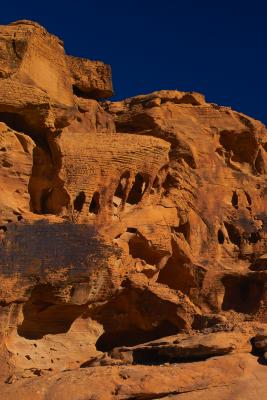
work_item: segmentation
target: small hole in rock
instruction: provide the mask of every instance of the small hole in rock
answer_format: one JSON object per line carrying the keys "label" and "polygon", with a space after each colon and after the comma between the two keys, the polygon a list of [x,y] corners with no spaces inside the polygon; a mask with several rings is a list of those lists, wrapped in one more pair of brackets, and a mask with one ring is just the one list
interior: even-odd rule
{"label": "small hole in rock", "polygon": [[238,196],[236,192],[237,191],[234,191],[232,196],[232,200],[231,201],[234,208],[238,209]]}
{"label": "small hole in rock", "polygon": [[99,192],[95,192],[92,198],[89,208],[89,212],[94,214],[98,214],[100,210],[100,196]]}
{"label": "small hole in rock", "polygon": [[3,160],[2,162],[2,166],[6,168],[9,168],[13,166],[13,164],[6,160]]}
{"label": "small hole in rock", "polygon": [[33,374],[34,372],[34,375],[39,376],[41,376],[41,370],[34,370]]}
{"label": "small hole in rock", "polygon": [[224,242],[224,235],[221,229],[219,229],[218,232],[218,240],[219,244],[223,244]]}
{"label": "small hole in rock", "polygon": [[139,172],[135,177],[135,180],[130,191],[126,202],[132,205],[136,204],[140,202],[145,191],[148,185],[148,182],[145,181],[143,177]]}
{"label": "small hole in rock", "polygon": [[73,206],[74,204],[74,209],[79,212],[81,212],[83,208],[86,198],[85,194],[82,190],[77,196],[74,201]]}
{"label": "small hole in rock", "polygon": [[125,195],[125,191],[127,188],[128,181],[130,177],[130,173],[128,170],[121,175],[120,180],[114,195],[115,196],[121,199],[123,199],[124,195]]}
{"label": "small hole in rock", "polygon": [[249,239],[249,243],[255,244],[256,243],[261,239],[260,234],[257,232],[252,232],[250,235]]}
{"label": "small hole in rock", "polygon": [[242,245],[241,244],[241,237],[239,232],[237,228],[233,225],[227,222],[224,222],[225,227],[227,231],[230,241],[234,244],[238,246]]}
{"label": "small hole in rock", "polygon": [[137,233],[137,229],[135,228],[129,227],[129,229],[128,227],[126,231],[130,233]]}
{"label": "small hole in rock", "polygon": [[264,297],[264,282],[258,278],[253,276],[232,276],[231,275],[223,277],[222,282],[225,289],[225,293],[222,306],[222,310],[234,310],[234,311],[247,314],[256,313],[259,309],[261,301]]}
{"label": "small hole in rock", "polygon": [[130,173],[128,170],[121,175],[118,186],[117,187],[113,197],[113,209],[115,213],[116,215],[117,213],[119,208],[123,207],[125,204],[127,193],[128,186],[129,184]]}
{"label": "small hole in rock", "polygon": [[9,112],[1,112],[0,114],[0,118],[1,122],[7,123],[5,124],[12,129],[19,132],[27,132],[28,130],[28,125],[24,117],[19,115],[20,114]]}

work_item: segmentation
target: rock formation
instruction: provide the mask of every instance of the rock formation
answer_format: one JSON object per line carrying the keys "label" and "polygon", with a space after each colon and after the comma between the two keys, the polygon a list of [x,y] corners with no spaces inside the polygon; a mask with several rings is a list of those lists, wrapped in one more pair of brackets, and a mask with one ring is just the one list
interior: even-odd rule
{"label": "rock formation", "polygon": [[206,102],[202,94],[173,91],[161,91],[116,102],[104,100],[113,95],[110,66],[103,63],[65,55],[63,42],[36,23],[22,20],[0,28],[0,357],[0,399],[40,400],[129,399],[244,399],[266,398],[267,330],[267,152],[267,130],[262,123],[229,108]]}

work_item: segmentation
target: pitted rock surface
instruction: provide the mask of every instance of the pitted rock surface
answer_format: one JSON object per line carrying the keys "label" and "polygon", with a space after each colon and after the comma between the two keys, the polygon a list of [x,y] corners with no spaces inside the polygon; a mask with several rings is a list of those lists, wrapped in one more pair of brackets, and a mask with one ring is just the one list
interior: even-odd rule
{"label": "pitted rock surface", "polygon": [[101,62],[66,55],[62,41],[35,22],[24,20],[0,27],[0,363],[0,399],[42,400],[71,399],[137,399],[176,398],[188,400],[201,399],[264,399],[266,395],[267,266],[266,262],[267,242],[267,129],[262,123],[229,108],[206,102],[205,97],[199,93],[164,90],[115,102],[105,100],[113,94],[111,67]]}

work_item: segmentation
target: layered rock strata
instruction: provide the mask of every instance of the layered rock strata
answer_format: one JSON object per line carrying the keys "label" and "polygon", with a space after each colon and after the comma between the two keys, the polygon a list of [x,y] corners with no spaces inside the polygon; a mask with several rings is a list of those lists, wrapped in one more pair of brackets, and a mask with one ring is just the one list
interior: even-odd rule
{"label": "layered rock strata", "polygon": [[[37,399],[126,399],[185,398],[251,399],[266,394],[266,379],[267,270],[266,263],[267,240],[266,225],[267,130],[262,123],[229,108],[206,102],[202,94],[173,91],[161,91],[116,102],[104,100],[113,95],[110,67],[99,61],[93,61],[66,55],[62,41],[32,21],[19,21],[0,28],[0,362],[0,399],[31,399],[34,392]],[[103,376],[107,384],[103,389]]]}

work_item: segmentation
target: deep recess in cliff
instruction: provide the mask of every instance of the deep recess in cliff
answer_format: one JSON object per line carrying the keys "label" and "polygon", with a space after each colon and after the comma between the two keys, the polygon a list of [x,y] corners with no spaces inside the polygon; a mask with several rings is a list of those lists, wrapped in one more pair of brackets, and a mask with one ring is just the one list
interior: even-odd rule
{"label": "deep recess in cliff", "polygon": [[267,130],[262,123],[229,108],[206,102],[204,96],[195,92],[160,91],[115,102],[105,100],[113,95],[111,68],[103,63],[65,55],[63,42],[35,22],[18,21],[6,26],[0,26],[0,362],[0,400],[72,400],[147,399],[168,398],[186,400],[266,399],[267,329]]}

